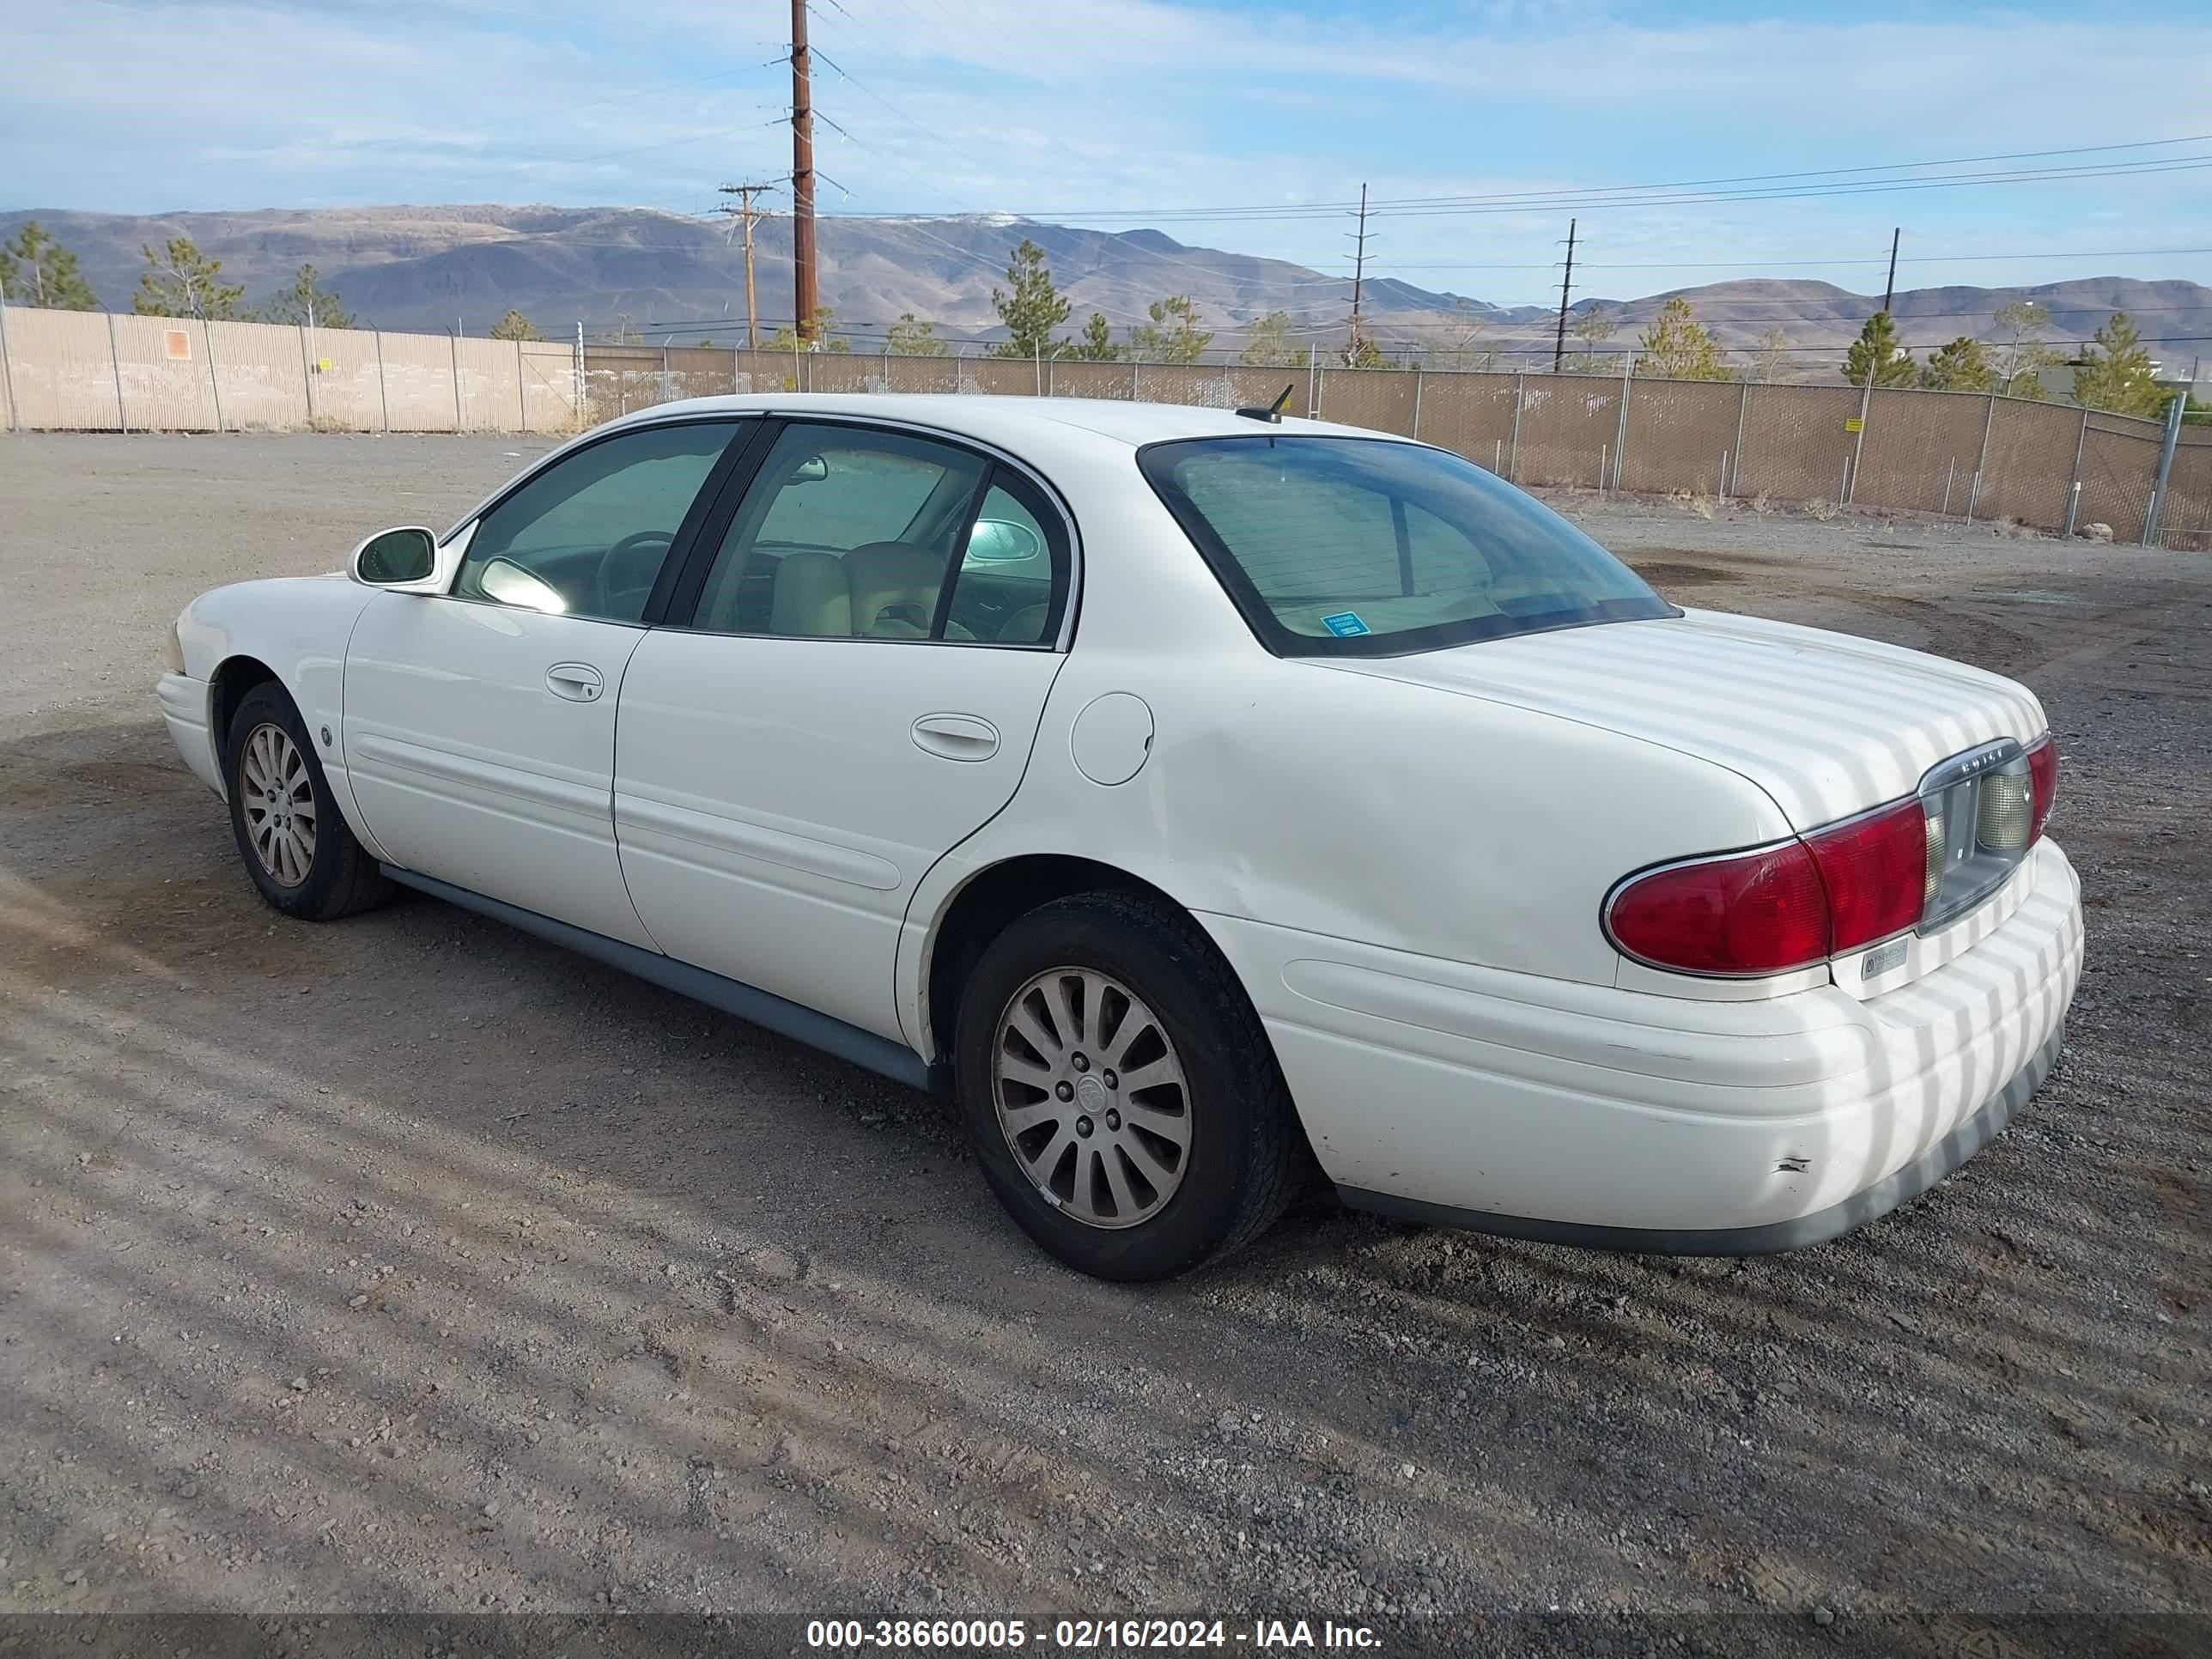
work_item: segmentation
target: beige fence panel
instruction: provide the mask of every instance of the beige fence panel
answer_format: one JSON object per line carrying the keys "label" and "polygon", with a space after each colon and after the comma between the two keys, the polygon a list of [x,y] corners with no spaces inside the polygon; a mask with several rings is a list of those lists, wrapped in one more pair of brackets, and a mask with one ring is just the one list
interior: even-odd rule
{"label": "beige fence panel", "polygon": [[[726,349],[714,346],[592,345],[414,335],[6,308],[6,377],[0,409],[10,428],[82,429],[565,432],[680,399],[738,393],[885,392],[1134,399],[1222,409],[1269,405],[1290,386],[1290,411],[1437,442],[1527,485],[1714,493],[2013,520],[2049,531],[2104,522],[2122,542],[2142,538],[2163,434],[2156,422],[2005,398],[1889,389],[1638,380],[1603,375],[1329,368],[1315,362],[1276,368]],[[2212,430],[2183,428],[2158,534],[2170,546],[2196,546],[2212,535]]]}
{"label": "beige fence panel", "polygon": [[520,419],[520,388],[517,363],[512,343],[471,337],[456,337],[451,341],[451,364],[459,386],[458,428],[465,431],[516,431]]}
{"label": "beige fence panel", "polygon": [[2157,540],[2160,545],[2175,550],[2212,551],[2212,428],[2185,427],[2181,430],[2160,514]]}
{"label": "beige fence panel", "polygon": [[1318,378],[1319,418],[1409,436],[1413,435],[1417,372],[1343,368],[1324,370]]}
{"label": "beige fence panel", "polygon": [[390,430],[407,432],[451,432],[456,429],[460,416],[453,374],[453,354],[449,337],[385,332],[377,341],[382,361],[382,396]]}
{"label": "beige fence panel", "polygon": [[[1054,364],[1048,391],[1058,397],[1126,401],[1135,399],[1139,371],[1136,366],[1127,362],[1061,361]],[[1301,402],[1296,412],[1304,413]]]}
{"label": "beige fence panel", "polygon": [[[1620,378],[1545,374],[1528,377],[1524,383],[1516,480],[1524,484],[1595,488],[1609,481],[1611,460],[1618,441],[1621,381]],[[1333,395],[1337,375],[1330,374],[1326,398]]]}
{"label": "beige fence panel", "polygon": [[9,365],[21,426],[118,430],[123,421],[107,317],[102,314],[9,307],[8,313]]}
{"label": "beige fence panel", "polygon": [[305,338],[309,357],[308,388],[313,398],[313,424],[318,430],[374,432],[384,430],[385,404],[378,337],[372,331],[324,329],[307,331]]}
{"label": "beige fence panel", "polygon": [[116,315],[111,319],[125,424],[129,429],[146,431],[206,431],[216,428],[214,391],[207,374],[205,332],[197,320]]}
{"label": "beige fence panel", "polygon": [[878,354],[827,353],[812,354],[805,365],[810,391],[826,393],[867,393],[885,392],[884,361]]}
{"label": "beige fence panel", "polygon": [[[1939,513],[1963,514],[1978,461],[1988,402],[1984,396],[1876,387],[1867,402],[1863,441],[1850,444],[1855,457],[1850,498],[1854,503]],[[2051,507],[2063,519],[2067,477],[2063,473],[2053,482]]]}
{"label": "beige fence panel", "polygon": [[1823,387],[1783,386],[1752,385],[1739,408],[1742,434],[1739,457],[1732,465],[1731,495],[1756,498],[1762,495],[1785,501],[1838,500],[1855,435],[1846,423],[1857,416],[1862,392],[1849,386]]}
{"label": "beige fence panel", "polygon": [[1514,416],[1518,375],[1455,371],[1425,374],[1418,389],[1418,435],[1421,440],[1449,449],[1504,477],[1511,477],[1515,460]]}
{"label": "beige fence panel", "polygon": [[518,370],[523,386],[522,405],[526,431],[554,434],[572,432],[580,428],[576,352],[569,343],[558,342],[524,342],[518,344]]}
{"label": "beige fence panel", "polygon": [[[205,349],[212,358],[224,429],[270,431],[295,429],[308,424],[307,368],[301,336],[296,328],[226,320],[203,325]],[[160,319],[174,327],[176,319]]]}
{"label": "beige fence panel", "polygon": [[656,347],[587,346],[584,351],[588,422],[593,425],[667,400],[667,387],[664,380],[662,352]]}
{"label": "beige fence panel", "polygon": [[[2163,446],[2163,423],[2093,413],[2080,433],[2081,492],[2076,526],[2100,521],[2112,526],[2117,541],[2140,542],[2148,517],[2160,453]],[[2170,512],[2161,510],[2162,521],[2172,522]]]}
{"label": "beige fence panel", "polygon": [[1725,489],[1724,465],[1731,460],[1735,422],[1741,401],[1741,388],[1733,384],[1652,380],[1631,381],[1620,463],[1614,474],[1619,487],[1632,491],[1658,492],[1686,490],[1716,496]]}
{"label": "beige fence panel", "polygon": [[[2081,411],[2078,407],[2000,398],[1984,400],[1990,432],[1973,515],[1977,520],[2012,520],[2047,528],[2063,525],[2064,496],[2081,434]],[[2135,533],[2140,535],[2141,514],[2137,514]]]}

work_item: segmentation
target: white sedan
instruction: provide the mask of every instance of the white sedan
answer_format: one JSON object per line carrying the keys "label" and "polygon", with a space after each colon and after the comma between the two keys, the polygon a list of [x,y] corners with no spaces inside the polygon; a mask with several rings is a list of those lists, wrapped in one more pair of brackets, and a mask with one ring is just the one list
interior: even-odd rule
{"label": "white sedan", "polygon": [[1066,1264],[1111,1279],[1158,1279],[1222,1256],[1267,1229],[1317,1164],[1348,1202],[1407,1218],[1574,1244],[1685,1254],[1768,1252],[1832,1238],[1926,1189],[1996,1134],[2053,1065],[2083,954],[2077,879],[2045,830],[2057,769],[2042,708],[2021,685],[1951,661],[1799,627],[1676,608],[1566,520],[1479,467],[1439,448],[1266,411],[973,397],[780,396],[668,404],[602,427],[536,464],[445,533],[402,527],[363,542],[346,577],[251,581],[204,594],[178,621],[159,700],[185,761],[226,800],[247,873],[277,910],[326,921],[416,887],[957,1101],[990,1187],[1030,1237]]}

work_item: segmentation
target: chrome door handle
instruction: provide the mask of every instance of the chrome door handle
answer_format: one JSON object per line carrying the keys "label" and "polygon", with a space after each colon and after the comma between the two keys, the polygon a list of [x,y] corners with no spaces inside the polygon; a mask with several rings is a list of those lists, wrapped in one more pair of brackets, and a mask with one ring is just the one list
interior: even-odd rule
{"label": "chrome door handle", "polygon": [[911,732],[915,744],[926,751],[953,761],[978,762],[991,758],[1000,745],[1000,733],[994,726],[978,716],[943,712],[923,716],[915,720]]}
{"label": "chrome door handle", "polygon": [[604,681],[599,671],[588,665],[578,663],[561,663],[550,667],[545,675],[546,686],[553,694],[570,701],[589,702],[597,701],[603,693]]}

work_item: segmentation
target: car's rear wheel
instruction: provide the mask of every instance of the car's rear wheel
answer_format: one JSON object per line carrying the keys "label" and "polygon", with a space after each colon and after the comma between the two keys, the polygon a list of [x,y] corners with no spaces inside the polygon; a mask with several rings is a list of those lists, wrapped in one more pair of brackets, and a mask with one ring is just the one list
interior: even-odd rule
{"label": "car's rear wheel", "polygon": [[955,1083],[968,1130],[993,1191],[1030,1237],[1066,1265],[1101,1278],[1133,1280],[1165,1279],[1235,1251],[1266,1231],[1293,1197],[1310,1158],[1272,1050],[1241,987],[1200,929],[1184,914],[1133,894],[1090,893],[1055,901],[1018,920],[984,951],[961,1000],[955,1044]]}
{"label": "car's rear wheel", "polygon": [[303,721],[290,697],[271,681],[247,691],[232,717],[226,747],[226,775],[233,828],[246,871],[267,902],[289,916],[314,921],[331,921],[386,902],[397,890],[353,835],[338,810]]}

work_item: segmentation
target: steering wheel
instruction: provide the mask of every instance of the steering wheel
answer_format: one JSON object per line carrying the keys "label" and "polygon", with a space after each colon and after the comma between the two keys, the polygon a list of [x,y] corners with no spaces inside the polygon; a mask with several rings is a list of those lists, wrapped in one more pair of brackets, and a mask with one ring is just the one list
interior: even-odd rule
{"label": "steering wheel", "polygon": [[[674,542],[673,532],[656,530],[632,533],[612,545],[600,561],[596,574],[595,585],[598,614],[605,618],[635,620],[641,615],[665,556]],[[617,586],[616,571],[633,556],[650,547],[653,551],[644,583]]]}

